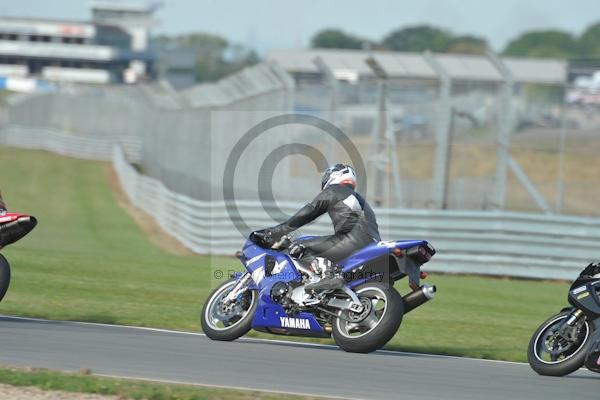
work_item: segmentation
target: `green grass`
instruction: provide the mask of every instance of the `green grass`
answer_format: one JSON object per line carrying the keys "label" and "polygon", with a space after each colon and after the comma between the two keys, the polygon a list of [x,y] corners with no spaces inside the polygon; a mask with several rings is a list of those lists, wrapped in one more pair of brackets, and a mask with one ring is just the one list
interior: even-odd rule
{"label": "green grass", "polygon": [[27,370],[11,368],[0,368],[0,383],[16,386],[38,387],[44,390],[57,390],[69,392],[88,393],[117,396],[121,398],[134,399],[169,400],[199,400],[210,399],[214,400],[221,399],[244,400],[260,399],[267,400],[284,399],[288,400],[299,399],[318,399],[314,397],[310,397],[253,391],[248,391],[176,384],[168,384],[131,380],[107,378],[84,374],[70,374],[41,369]]}
{"label": "green grass", "polygon": [[[211,270],[216,267],[240,267],[234,258],[212,258],[205,256],[174,256],[156,247],[118,204],[107,182],[107,164],[73,159],[42,152],[0,148],[0,187],[10,210],[32,213],[39,218],[39,226],[26,238],[2,251],[12,264],[13,280],[6,297],[0,305],[0,313],[44,318],[101,322],[198,331],[198,314],[211,286]],[[526,360],[525,349],[531,334],[542,321],[563,307],[567,290],[566,283],[500,279],[466,276],[432,275],[428,280],[438,286],[438,294],[433,301],[407,315],[400,330],[388,347],[399,350],[521,361]],[[406,291],[406,283],[402,281],[396,285],[402,293]]]}
{"label": "green grass", "polygon": [[7,205],[11,210],[30,213],[38,217],[39,225],[27,238],[1,251],[12,265],[13,279],[6,297],[0,305],[0,312],[45,318],[94,321],[122,324],[169,327],[191,330],[197,329],[197,315],[203,299],[208,294],[209,270],[206,266],[210,257],[172,256],[153,245],[124,210],[120,208],[107,184],[107,164],[72,159],[47,153],[0,148],[0,169],[3,173],[0,184]]}

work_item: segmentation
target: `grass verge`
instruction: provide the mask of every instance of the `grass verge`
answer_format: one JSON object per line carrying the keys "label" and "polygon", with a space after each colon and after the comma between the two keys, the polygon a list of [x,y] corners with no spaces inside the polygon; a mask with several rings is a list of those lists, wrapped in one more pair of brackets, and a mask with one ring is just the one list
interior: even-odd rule
{"label": "grass verge", "polygon": [[[13,280],[6,296],[0,306],[0,313],[43,318],[99,322],[195,331],[199,330],[198,315],[203,302],[215,282],[211,277],[214,267],[239,268],[239,262],[233,258],[217,258],[189,255],[172,255],[152,243],[130,216],[120,207],[107,182],[108,164],[73,159],[44,152],[12,149],[0,147],[0,171],[4,171],[0,185],[10,210],[32,213],[39,218],[39,225],[28,237],[2,251],[12,265]],[[407,315],[400,330],[387,347],[399,350],[518,361],[526,361],[525,350],[531,334],[541,322],[564,306],[568,284],[563,283],[433,274],[428,280],[437,285],[440,292],[432,302]],[[403,280],[396,285],[402,293],[407,289]]]}
{"label": "grass verge", "polygon": [[0,367],[0,383],[16,386],[38,387],[44,390],[52,390],[81,393],[88,393],[117,396],[124,399],[178,400],[202,400],[209,399],[216,400],[220,399],[243,400],[259,399],[268,400],[282,399],[289,400],[298,400],[319,399],[316,397],[312,397],[255,391],[239,390],[193,385],[159,383],[143,381],[100,377],[82,373],[72,374],[42,369],[32,369],[28,370],[4,367]]}

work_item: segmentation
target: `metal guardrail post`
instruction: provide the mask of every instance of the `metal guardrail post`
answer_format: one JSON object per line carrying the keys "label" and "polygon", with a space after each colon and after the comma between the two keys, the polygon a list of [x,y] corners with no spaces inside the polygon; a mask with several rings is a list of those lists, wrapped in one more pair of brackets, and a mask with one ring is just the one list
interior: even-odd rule
{"label": "metal guardrail post", "polygon": [[515,124],[515,112],[513,104],[514,80],[512,72],[505,64],[495,53],[488,51],[486,55],[490,61],[503,77],[504,81],[502,91],[502,108],[499,120],[499,125],[497,155],[495,199],[495,208],[503,210],[505,206],[507,191],[507,179],[508,167],[512,170],[539,208],[546,213],[550,213],[551,211],[547,203],[519,165],[510,155],[510,140]]}
{"label": "metal guardrail post", "polygon": [[294,79],[280,64],[275,61],[270,61],[269,65],[285,89],[287,98],[286,111],[293,112],[295,105],[295,95],[296,85]]}
{"label": "metal guardrail post", "polygon": [[447,177],[448,169],[450,138],[450,133],[452,121],[452,108],[451,93],[452,81],[450,76],[443,66],[438,62],[430,51],[423,52],[423,57],[438,76],[440,82],[438,103],[439,105],[437,126],[436,129],[436,145],[432,184],[432,204],[434,208],[441,209],[445,206],[446,200],[448,181]]}
{"label": "metal guardrail post", "polygon": [[[313,62],[321,74],[325,77],[326,85],[329,89],[329,103],[328,107],[329,109],[328,118],[330,123],[337,126],[338,97],[339,89],[339,83],[333,71],[321,57],[318,56],[313,59]],[[334,164],[337,162],[335,154],[335,145],[329,137],[323,136],[327,142],[326,151],[326,156],[328,164]]]}
{"label": "metal guardrail post", "polygon": [[[401,207],[403,203],[399,165],[397,157],[397,148],[395,134],[393,128],[393,120],[390,113],[389,92],[389,76],[383,67],[377,62],[375,58],[371,57],[365,60],[366,64],[370,67],[377,79],[378,85],[378,104],[377,117],[371,137],[371,142],[369,152],[369,162],[374,183],[375,183],[374,197],[376,206],[396,206]],[[384,176],[391,172],[393,181],[393,191],[388,191],[388,195],[394,194],[394,204],[389,204],[389,201],[384,203],[384,195],[385,191]]]}
{"label": "metal guardrail post", "polygon": [[[286,100],[284,113],[293,113],[295,110],[295,100],[296,84],[294,78],[280,65],[275,61],[268,62],[268,64],[282,85],[285,91]],[[291,177],[292,175],[290,159],[281,161],[280,168],[284,176]],[[286,188],[287,193],[294,193],[294,185],[292,179],[286,179],[287,190]]]}
{"label": "metal guardrail post", "polygon": [[501,92],[502,100],[501,110],[499,114],[499,119],[497,147],[497,156],[494,201],[494,208],[499,209],[504,209],[506,200],[506,193],[507,177],[510,154],[510,140],[512,132],[514,116],[512,104],[512,99],[514,87],[514,77],[510,70],[495,53],[488,51],[486,56],[502,76],[504,80]]}
{"label": "metal guardrail post", "polygon": [[336,125],[336,115],[338,107],[338,101],[337,101],[339,89],[339,83],[333,71],[325,62],[319,55],[313,59],[313,62],[319,71],[324,76],[328,86],[329,90],[329,122]]}
{"label": "metal guardrail post", "polygon": [[[566,121],[567,104],[566,95],[562,98],[561,111],[560,134],[559,143],[558,166],[557,181],[556,212],[560,214],[564,212],[565,204],[565,183],[564,179],[565,175],[565,156],[567,133],[567,119]],[[566,84],[564,84],[565,92],[567,91]]]}

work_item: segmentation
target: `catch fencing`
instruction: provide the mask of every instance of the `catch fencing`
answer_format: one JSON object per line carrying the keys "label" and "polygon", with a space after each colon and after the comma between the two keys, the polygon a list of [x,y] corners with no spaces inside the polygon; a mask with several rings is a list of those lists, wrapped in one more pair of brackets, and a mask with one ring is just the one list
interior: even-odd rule
{"label": "catch fencing", "polygon": [[[432,271],[452,273],[468,273],[546,279],[573,279],[586,264],[598,257],[597,245],[600,240],[600,220],[576,217],[552,216],[524,213],[417,210],[405,209],[375,209],[384,239],[426,239],[436,247],[438,253],[425,269]],[[221,255],[233,255],[242,245],[244,238],[229,217],[225,201],[201,201],[173,192],[158,180],[142,175],[128,163],[121,148],[116,146],[113,155],[113,165],[123,188],[132,203],[150,214],[162,228],[194,252]],[[238,201],[237,206],[251,228],[256,229],[274,224],[259,202]],[[321,235],[331,233],[331,224],[323,218],[306,228],[305,233]],[[284,212],[292,213],[303,204],[283,203],[281,207]]]}
{"label": "catch fencing", "polygon": [[[176,91],[162,83],[134,86],[84,86],[74,85],[58,86],[58,91],[17,97],[7,104],[7,127],[12,130],[11,140],[18,140],[15,133],[36,130],[60,132],[69,137],[85,139],[99,140],[101,156],[110,153],[111,143],[139,143],[139,156],[135,159],[145,174],[160,180],[173,190],[203,200],[209,200],[222,194],[222,178],[228,154],[245,132],[266,118],[288,112],[291,108],[291,83],[288,76],[274,65],[262,64],[243,70],[216,83],[201,84],[182,91]],[[265,145],[274,146],[283,144],[285,140],[281,137],[258,141],[250,156],[245,159],[237,187],[249,197],[256,192],[256,187],[245,174],[246,171],[258,171],[268,152]],[[285,159],[278,169],[289,171]]]}
{"label": "catch fencing", "polygon": [[[437,271],[571,280],[587,262],[596,259],[600,230],[599,219],[498,211],[494,198],[497,175],[498,131],[510,136],[510,128],[501,124],[508,108],[514,114],[515,132],[506,161],[515,174],[507,179],[505,210],[538,211],[540,202],[530,198],[536,192],[550,206],[546,211],[599,215],[595,199],[599,197],[597,156],[599,143],[594,132],[599,123],[596,106],[577,102],[566,104],[526,101],[527,95],[556,99],[555,87],[523,86],[518,94],[507,93],[506,81],[475,81],[467,76],[444,84],[432,79],[405,79],[386,82],[389,97],[381,96],[383,82],[365,80],[341,83],[333,91],[323,79],[306,83],[295,81],[275,64],[259,64],[212,84],[203,84],[178,93],[160,84],[131,87],[61,87],[58,92],[9,98],[4,126],[0,133],[0,144],[47,150],[76,157],[112,161],[131,202],[151,214],[166,231],[196,253],[231,254],[238,249],[249,229],[268,227],[296,210],[317,191],[323,159],[355,162],[349,155],[354,147],[369,172],[385,172],[387,177],[379,188],[371,176],[361,176],[359,184],[369,183],[365,196],[375,206],[383,237],[390,239],[427,238],[440,251],[427,268]],[[439,126],[446,127],[446,174],[436,173]],[[434,175],[447,177],[445,204],[433,202]],[[331,224],[323,218],[306,229],[311,234],[331,234]],[[235,200],[239,214],[231,216],[226,206]],[[300,115],[301,119],[277,119],[290,113]],[[339,125],[344,136],[328,135]],[[264,130],[252,139],[256,126]],[[378,137],[379,124],[386,124]],[[535,187],[527,191],[523,182]]]}
{"label": "catch fencing", "polygon": [[[56,92],[24,96],[7,104],[7,126],[48,130],[72,136],[119,142],[140,142],[139,168],[147,175],[160,180],[171,190],[204,201],[224,199],[224,176],[229,156],[239,159],[234,182],[236,197],[249,201],[272,194],[277,201],[301,201],[306,191],[318,190],[319,169],[312,154],[320,150],[327,162],[355,162],[348,154],[348,143],[355,147],[371,176],[361,176],[361,181],[369,183],[368,201],[387,207],[466,210],[505,210],[600,216],[595,200],[600,194],[600,186],[596,184],[600,166],[595,160],[600,147],[596,133],[600,124],[598,101],[564,78],[565,62],[554,60],[505,59],[493,55],[480,56],[328,50],[323,49],[281,54],[268,62],[247,68],[216,83],[198,85],[179,92],[159,83],[135,86],[59,86]],[[234,151],[246,133],[271,117],[290,113],[315,116],[340,128],[347,137],[340,144],[319,127],[294,124],[270,128],[239,154]],[[384,80],[376,77],[364,61],[372,56],[390,76]],[[313,64],[317,55],[334,76],[330,79]],[[293,65],[299,58],[305,59],[297,70]],[[259,175],[261,171],[273,171],[273,176]]]}
{"label": "catch fencing", "polygon": [[[586,263],[598,259],[597,245],[600,241],[600,219],[508,212],[447,211],[381,208],[376,210],[383,239],[427,239],[439,252],[427,266],[426,270],[453,273],[468,273],[546,279],[573,279]],[[107,141],[94,141],[49,131],[3,130],[0,134],[0,143],[17,147],[40,149],[85,159],[105,160],[111,159],[122,186],[132,204],[150,214],[164,230],[194,252],[202,254],[231,255],[239,249],[244,239],[229,214],[224,201],[201,201],[168,189],[161,181],[144,175],[131,165],[140,154],[134,143],[126,148]],[[276,223],[265,211],[263,202],[241,200],[236,202],[240,215],[253,230]],[[331,223],[323,217],[305,229],[302,233],[322,235],[331,233]],[[279,206],[284,213],[291,214],[300,207],[302,203],[280,202]]]}

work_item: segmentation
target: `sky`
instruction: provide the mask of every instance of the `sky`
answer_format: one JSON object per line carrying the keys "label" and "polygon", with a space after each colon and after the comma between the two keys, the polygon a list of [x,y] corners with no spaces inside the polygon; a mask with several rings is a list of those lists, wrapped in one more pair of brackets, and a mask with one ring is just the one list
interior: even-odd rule
{"label": "sky", "polygon": [[[370,0],[165,0],[157,15],[161,22],[154,32],[172,34],[196,31],[203,31],[221,35],[230,41],[254,48],[262,54],[271,49],[305,48],[309,46],[311,37],[320,29],[335,27],[372,40],[381,40],[387,33],[400,27],[426,23],[448,29],[457,34],[472,34],[486,38],[494,50],[501,51],[507,42],[527,30],[557,28],[579,35],[589,24],[600,21],[600,0]],[[89,8],[91,1],[85,0],[0,0],[0,15],[77,19],[88,19],[90,15]]]}

